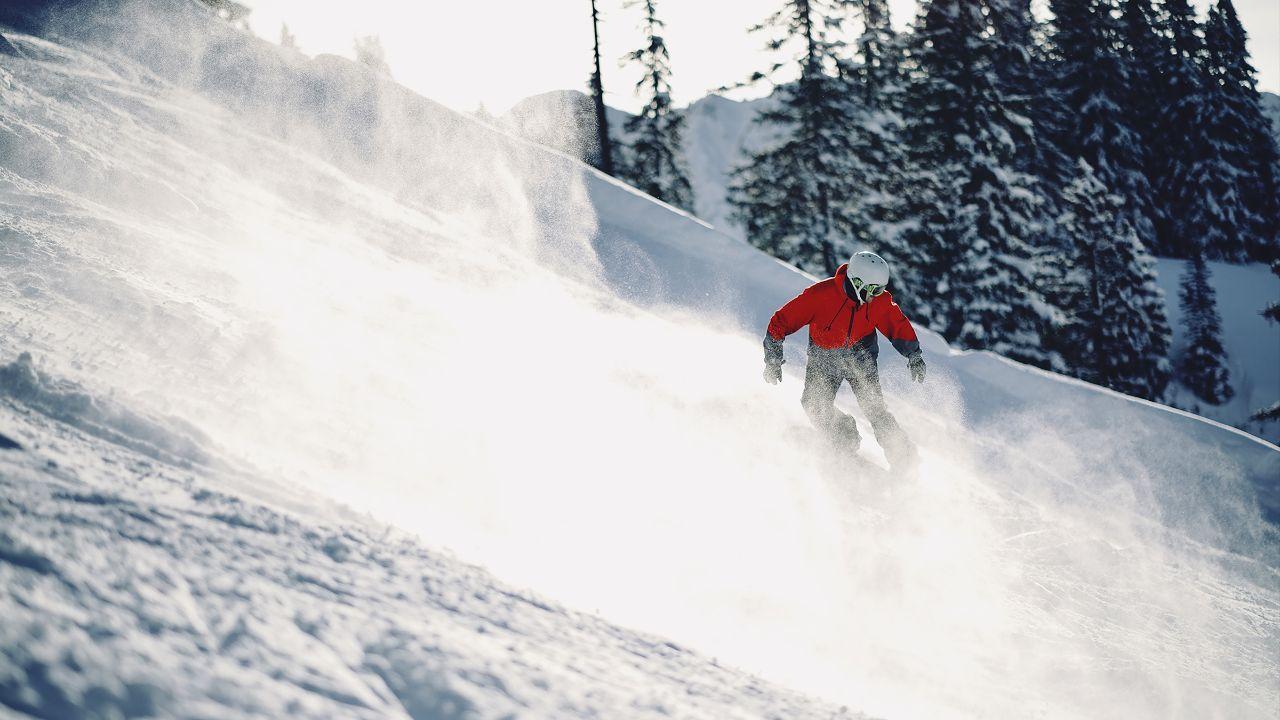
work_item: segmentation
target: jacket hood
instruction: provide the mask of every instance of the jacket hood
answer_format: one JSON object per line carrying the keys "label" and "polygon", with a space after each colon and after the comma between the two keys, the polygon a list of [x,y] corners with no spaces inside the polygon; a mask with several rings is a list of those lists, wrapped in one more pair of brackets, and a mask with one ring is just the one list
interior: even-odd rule
{"label": "jacket hood", "polygon": [[848,262],[838,267],[834,276],[835,283],[840,290],[843,296],[846,297],[856,305],[861,305],[865,303],[855,296],[851,291],[852,290],[848,276]]}

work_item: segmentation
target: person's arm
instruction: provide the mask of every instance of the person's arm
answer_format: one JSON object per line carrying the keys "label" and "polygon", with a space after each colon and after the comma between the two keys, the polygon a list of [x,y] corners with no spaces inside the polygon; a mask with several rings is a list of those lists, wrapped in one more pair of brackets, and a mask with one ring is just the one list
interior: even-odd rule
{"label": "person's arm", "polygon": [[889,297],[886,306],[876,317],[876,327],[890,342],[899,353],[908,360],[908,366],[913,380],[923,382],[925,374],[925,365],[918,337],[912,324],[902,311],[899,305]]}
{"label": "person's arm", "polygon": [[771,383],[779,382],[781,375],[781,367],[784,363],[783,352],[783,343],[786,337],[808,324],[812,319],[814,311],[812,285],[790,301],[772,315],[763,342],[766,366],[765,377]]}

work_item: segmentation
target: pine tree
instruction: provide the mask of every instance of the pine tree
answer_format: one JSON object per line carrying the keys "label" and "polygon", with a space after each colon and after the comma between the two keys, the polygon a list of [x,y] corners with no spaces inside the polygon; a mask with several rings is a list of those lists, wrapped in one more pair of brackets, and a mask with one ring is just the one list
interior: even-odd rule
{"label": "pine tree", "polygon": [[1135,129],[1122,104],[1134,89],[1127,73],[1132,66],[1119,53],[1121,31],[1108,0],[1053,0],[1050,7],[1054,15],[1053,54],[1054,71],[1053,86],[1063,107],[1072,116],[1059,126],[1058,145],[1067,157],[1085,160],[1104,187],[1125,201],[1121,211],[1144,247],[1152,247],[1156,241],[1152,191],[1147,174],[1146,142],[1141,131]]}
{"label": "pine tree", "polygon": [[1161,108],[1157,141],[1161,149],[1155,162],[1156,190],[1165,206],[1157,224],[1156,251],[1175,257],[1188,258],[1195,252],[1204,252],[1208,257],[1237,261],[1245,258],[1239,230],[1249,224],[1243,201],[1242,178],[1231,159],[1229,129],[1224,126],[1220,89],[1204,68],[1205,50],[1200,27],[1188,0],[1164,0],[1165,15],[1160,28],[1171,43],[1170,51],[1161,58],[1163,86],[1158,89]]}
{"label": "pine tree", "polygon": [[851,154],[858,171],[853,192],[845,201],[852,226],[853,249],[870,249],[884,256],[895,269],[894,292],[898,302],[911,303],[913,289],[908,278],[911,274],[910,258],[903,251],[899,231],[904,220],[902,208],[902,171],[905,163],[901,135],[905,123],[900,111],[902,90],[901,61],[902,43],[893,29],[886,0],[853,0],[863,27],[855,42],[857,59],[843,65],[856,97],[848,123],[851,135]]}
{"label": "pine tree", "polygon": [[1245,236],[1260,224],[1251,217],[1245,202],[1247,179],[1243,168],[1249,163],[1241,145],[1242,117],[1226,104],[1223,85],[1212,69],[1212,59],[1192,10],[1185,0],[1172,0],[1167,3],[1175,51],[1174,66],[1187,76],[1178,83],[1181,93],[1171,99],[1165,114],[1165,128],[1183,141],[1171,148],[1169,163],[1161,180],[1162,195],[1168,206],[1166,213],[1168,239],[1178,256],[1185,257],[1198,253],[1233,261],[1246,259]]}
{"label": "pine tree", "polygon": [[860,13],[863,29],[856,42],[856,47],[859,63],[854,70],[864,105],[884,109],[884,98],[893,92],[899,79],[899,66],[894,32],[887,0],[851,0]]}
{"label": "pine tree", "polygon": [[1209,11],[1205,27],[1205,64],[1209,75],[1215,83],[1217,101],[1212,104],[1214,141],[1239,177],[1240,211],[1243,216],[1234,230],[1241,236],[1241,254],[1254,260],[1267,261],[1280,257],[1280,188],[1276,174],[1280,156],[1268,119],[1263,115],[1256,86],[1256,72],[1249,62],[1245,34],[1231,0],[1219,0]]}
{"label": "pine tree", "polygon": [[904,205],[914,224],[901,235],[912,256],[910,281],[918,283],[919,297],[913,309],[931,326],[965,347],[990,349],[1013,358],[1045,366],[1054,364],[1041,342],[1040,329],[1046,323],[1046,308],[1034,281],[1031,261],[1044,230],[1045,197],[1035,178],[1017,167],[1028,120],[1011,108],[994,67],[1006,52],[987,20],[991,8],[966,0],[934,0],[922,4],[910,50],[912,75],[903,114],[911,120],[905,132],[910,162]]}
{"label": "pine tree", "polygon": [[1040,214],[1044,229],[1031,249],[1035,284],[1047,302],[1042,314],[1045,324],[1040,330],[1049,354],[1047,367],[1058,372],[1070,372],[1062,346],[1052,341],[1063,336],[1062,326],[1070,322],[1072,310],[1061,305],[1062,287],[1068,283],[1074,255],[1074,240],[1064,234],[1056,220],[1062,213],[1064,190],[1074,178],[1076,163],[1061,147],[1061,141],[1076,124],[1076,112],[1068,109],[1055,82],[1056,63],[1048,37],[1050,26],[1035,19],[1029,0],[988,0],[992,26],[1000,42],[997,72],[1001,90],[1010,108],[1027,121],[1017,138],[1019,150],[1013,161],[1017,169],[1036,178],[1044,198]]}
{"label": "pine tree", "polygon": [[654,197],[686,210],[693,210],[693,193],[684,164],[681,144],[684,116],[673,111],[671,98],[669,54],[661,32],[664,24],[656,15],[656,0],[632,0],[626,7],[643,6],[644,14],[643,26],[645,45],[627,55],[627,59],[640,64],[645,72],[635,87],[638,92],[648,92],[648,100],[638,115],[627,120],[626,130],[633,138],[630,144],[630,154],[623,175],[631,184]]}
{"label": "pine tree", "polygon": [[779,104],[756,117],[757,122],[778,127],[786,134],[777,145],[752,155],[746,164],[734,171],[729,198],[753,245],[815,273],[834,273],[840,258],[847,254],[854,227],[843,199],[855,196],[857,176],[848,121],[852,113],[852,92],[848,75],[841,71],[843,43],[836,35],[850,10],[844,0],[785,0],[783,7],[751,31],[774,31],[766,47],[771,50],[797,49],[790,61],[775,63],[768,71],[755,73],[751,81],[767,79],[787,65],[798,70],[799,79],[775,90]]}
{"label": "pine tree", "polygon": [[615,175],[612,142],[608,126],[600,61],[601,55],[600,48],[599,17],[596,0],[591,0],[591,13],[593,32],[593,71],[589,79],[589,83],[595,111],[596,143],[595,152],[590,154],[594,160],[593,165],[606,174]]}
{"label": "pine tree", "polygon": [[1015,113],[1018,121],[1010,125],[1010,130],[1017,133],[1014,139],[1017,152],[1016,163],[1021,171],[1035,172],[1040,164],[1039,138],[1033,117],[1037,106],[1041,104],[1043,92],[1039,85],[1042,79],[1033,61],[1034,43],[1032,34],[1035,22],[1031,12],[1031,0],[986,0],[993,36],[994,46],[992,50],[993,66],[1004,106],[1011,113]]}
{"label": "pine tree", "polygon": [[1196,251],[1187,263],[1180,284],[1180,305],[1186,330],[1186,345],[1178,357],[1177,372],[1179,382],[1201,400],[1218,406],[1232,397],[1234,392],[1229,382],[1226,351],[1222,344],[1220,322],[1211,275],[1202,253]]}
{"label": "pine tree", "polygon": [[[1127,26],[1110,0],[1053,0],[1050,7],[1054,17],[1050,51],[1052,96],[1065,120],[1055,124],[1057,149],[1074,162],[1072,178],[1063,195],[1064,206],[1058,229],[1065,240],[1066,275],[1048,278],[1050,303],[1067,313],[1067,326],[1051,334],[1051,343],[1063,356],[1068,372],[1123,392],[1157,400],[1167,384],[1169,335],[1162,294],[1155,283],[1154,262],[1147,248],[1156,240],[1154,200],[1147,173],[1145,137],[1124,108],[1134,85],[1128,73],[1134,66],[1123,53]],[[1047,267],[1061,271],[1064,266],[1052,262]],[[1125,9],[1141,15],[1141,5]]]}
{"label": "pine tree", "polygon": [[279,43],[281,47],[297,49],[297,36],[290,32],[287,23],[282,23],[280,33]]}
{"label": "pine tree", "polygon": [[1059,221],[1065,235],[1073,239],[1075,252],[1053,292],[1062,305],[1072,311],[1060,319],[1061,326],[1051,341],[1066,357],[1073,374],[1084,379],[1131,395],[1157,400],[1162,397],[1171,373],[1167,358],[1170,333],[1163,309],[1164,298],[1156,282],[1154,259],[1146,252],[1129,222],[1124,199],[1107,188],[1085,160],[1078,161],[1076,178],[1063,190],[1065,212]]}
{"label": "pine tree", "polygon": [[[1161,149],[1158,143],[1161,93],[1157,90],[1165,85],[1163,74],[1166,67],[1165,59],[1171,51],[1166,40],[1156,34],[1156,13],[1151,0],[1121,0],[1121,40],[1119,49],[1125,61],[1126,93],[1114,98],[1137,139],[1137,144],[1141,151],[1142,169],[1148,187],[1153,193],[1156,186],[1158,159]],[[1154,228],[1159,226],[1163,218],[1164,206],[1151,194],[1148,199],[1149,205],[1146,212],[1152,223],[1152,228],[1143,230],[1138,233],[1151,252],[1158,253],[1158,249]]]}

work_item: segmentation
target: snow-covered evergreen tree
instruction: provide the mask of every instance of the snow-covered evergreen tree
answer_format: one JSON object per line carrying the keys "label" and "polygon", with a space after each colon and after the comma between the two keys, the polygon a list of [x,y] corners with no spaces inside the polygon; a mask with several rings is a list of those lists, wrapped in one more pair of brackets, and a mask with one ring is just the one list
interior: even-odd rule
{"label": "snow-covered evergreen tree", "polygon": [[1040,132],[1036,122],[1038,109],[1044,104],[1043,74],[1035,61],[1035,41],[1033,35],[1036,22],[1032,14],[1030,0],[986,0],[993,36],[993,64],[1003,104],[1020,121],[1010,125],[1010,131],[1015,133],[1016,164],[1018,169],[1030,173],[1040,172],[1043,161]]}
{"label": "snow-covered evergreen tree", "polygon": [[[1112,98],[1120,107],[1121,113],[1138,140],[1146,183],[1153,193],[1156,188],[1160,107],[1162,99],[1158,89],[1164,86],[1165,57],[1171,52],[1167,41],[1156,33],[1157,14],[1151,0],[1119,0],[1121,12],[1120,24],[1121,34],[1120,51],[1125,60],[1126,89],[1123,95]],[[1164,206],[1153,194],[1149,198],[1148,215],[1152,223],[1152,229],[1139,233],[1150,251],[1158,253],[1157,239],[1154,233],[1163,216]]]}
{"label": "snow-covered evergreen tree", "polygon": [[1054,81],[1055,64],[1051,55],[1048,39],[1051,26],[1034,18],[1029,0],[989,0],[991,21],[996,37],[1001,39],[1001,56],[997,69],[1002,91],[1012,108],[1029,121],[1019,139],[1019,152],[1014,161],[1017,168],[1035,177],[1044,197],[1041,218],[1044,228],[1032,248],[1035,285],[1047,301],[1041,318],[1047,323],[1040,329],[1050,356],[1047,367],[1059,372],[1069,372],[1065,357],[1051,339],[1061,336],[1060,328],[1071,316],[1072,309],[1060,307],[1060,288],[1069,281],[1065,274],[1073,267],[1074,239],[1065,236],[1055,222],[1061,214],[1063,190],[1074,177],[1075,163],[1060,146],[1060,139],[1067,134],[1063,129],[1075,123],[1074,111],[1068,111]]}
{"label": "snow-covered evergreen tree", "polygon": [[1170,332],[1163,308],[1164,299],[1156,281],[1155,264],[1130,224],[1125,199],[1108,189],[1085,160],[1078,161],[1076,178],[1063,190],[1064,215],[1058,220],[1064,234],[1074,240],[1075,253],[1060,276],[1060,285],[1052,289],[1053,295],[1068,311],[1049,343],[1066,358],[1073,375],[1131,395],[1157,400],[1161,398],[1171,376],[1168,355]]}
{"label": "snow-covered evergreen tree", "polygon": [[910,303],[913,290],[909,279],[911,267],[901,251],[899,232],[904,219],[901,204],[904,157],[901,135],[905,122],[900,112],[902,89],[901,65],[902,43],[892,27],[887,0],[852,0],[862,28],[855,42],[857,53],[856,60],[844,64],[857,99],[851,106],[850,128],[853,158],[858,169],[853,193],[846,201],[852,225],[854,249],[869,249],[884,256],[895,269],[893,288],[897,301]]}
{"label": "snow-covered evergreen tree", "polygon": [[1216,297],[1211,275],[1202,253],[1196,251],[1187,263],[1180,282],[1180,305],[1186,330],[1186,346],[1180,349],[1177,364],[1177,376],[1180,383],[1187,388],[1200,400],[1217,406],[1231,398],[1234,392],[1229,382],[1226,351],[1221,340],[1220,318],[1216,305]]}
{"label": "snow-covered evergreen tree", "polygon": [[865,105],[883,108],[885,96],[892,92],[899,79],[900,69],[896,36],[891,24],[890,11],[887,0],[850,0],[859,12],[862,30],[856,42],[858,61],[854,71],[859,83],[860,94]]}
{"label": "snow-covered evergreen tree", "polygon": [[1224,0],[1212,8],[1203,30],[1187,0],[1166,0],[1157,11],[1150,0],[1120,0],[1129,92],[1116,100],[1146,150],[1145,172],[1154,191],[1151,211],[1157,233],[1148,244],[1158,254],[1186,258],[1199,249],[1209,257],[1237,261],[1275,257],[1280,221],[1280,193],[1276,185],[1276,150],[1273,136],[1260,111],[1253,69],[1249,66],[1243,31],[1230,0]]}
{"label": "snow-covered evergreen tree", "polygon": [[1013,162],[1018,169],[1036,177],[1044,196],[1042,219],[1044,230],[1033,248],[1034,283],[1048,302],[1043,317],[1047,324],[1041,329],[1046,348],[1051,350],[1048,367],[1059,372],[1070,372],[1064,356],[1051,340],[1062,335],[1059,329],[1070,317],[1072,309],[1059,306],[1059,292],[1073,266],[1074,242],[1057,227],[1056,218],[1061,215],[1063,190],[1075,176],[1075,164],[1059,143],[1076,121],[1075,110],[1068,110],[1055,82],[1056,66],[1048,39],[1049,25],[1036,21],[1029,0],[988,0],[994,34],[1001,40],[997,70],[1002,92],[1018,115],[1030,120],[1018,140],[1019,151]]}
{"label": "snow-covered evergreen tree", "polygon": [[[1124,107],[1134,87],[1128,72],[1134,67],[1123,54],[1126,27],[1111,0],[1052,0],[1053,28],[1050,53],[1054,99],[1065,115],[1057,125],[1056,147],[1074,162],[1072,179],[1063,194],[1064,209],[1058,228],[1069,244],[1067,272],[1049,292],[1054,305],[1068,314],[1067,326],[1052,336],[1051,343],[1063,356],[1070,373],[1120,391],[1152,399],[1160,398],[1169,380],[1169,333],[1162,295],[1155,282],[1154,261],[1148,249],[1156,240],[1155,209],[1147,172],[1147,141]],[[1136,0],[1136,8],[1126,9],[1144,18],[1141,0]]]}
{"label": "snow-covered evergreen tree", "polygon": [[846,0],[786,0],[781,8],[752,31],[772,31],[767,47],[775,51],[793,49],[792,57],[754,75],[752,81],[767,79],[787,65],[799,71],[797,80],[777,88],[778,104],[757,117],[756,121],[776,126],[784,133],[782,139],[774,146],[753,154],[745,165],[735,170],[728,197],[752,244],[814,273],[832,273],[849,250],[854,228],[846,200],[855,196],[859,170],[855,165],[849,119],[853,113],[853,93],[848,75],[841,68],[845,43],[836,34],[850,13]]}
{"label": "snow-covered evergreen tree", "polygon": [[1181,258],[1200,253],[1216,258],[1237,261],[1246,259],[1245,239],[1258,224],[1245,205],[1248,161],[1242,152],[1240,118],[1225,102],[1222,84],[1209,67],[1209,59],[1199,26],[1186,0],[1169,0],[1166,4],[1175,52],[1172,56],[1177,95],[1170,98],[1164,116],[1165,139],[1171,141],[1159,188],[1166,205],[1166,235],[1173,252]]}
{"label": "snow-covered evergreen tree", "polygon": [[1268,261],[1280,257],[1280,186],[1277,182],[1277,168],[1280,156],[1268,119],[1263,115],[1256,86],[1256,72],[1249,62],[1245,33],[1231,0],[1220,0],[1210,8],[1205,26],[1205,65],[1212,80],[1216,82],[1216,101],[1211,106],[1213,141],[1238,175],[1239,209],[1244,217],[1234,229],[1240,236],[1241,254],[1252,259]]}
{"label": "snow-covered evergreen tree", "polygon": [[648,100],[638,114],[628,119],[625,129],[632,138],[622,176],[634,186],[652,196],[686,210],[693,210],[693,193],[684,163],[681,139],[684,121],[683,115],[673,111],[669,78],[671,73],[669,54],[662,32],[664,24],[657,15],[656,0],[632,0],[627,7],[641,6],[644,14],[642,26],[645,42],[643,46],[627,55],[627,59],[640,65],[644,72],[636,87],[637,92],[648,94]]}
{"label": "snow-covered evergreen tree", "polygon": [[996,68],[999,58],[1008,56],[989,22],[990,8],[965,0],[934,0],[922,4],[910,46],[910,86],[905,98],[904,116],[911,119],[904,133],[910,165],[905,183],[905,213],[914,223],[901,235],[919,297],[910,307],[922,320],[962,346],[994,350],[1007,356],[1045,366],[1054,364],[1039,336],[1048,312],[1036,285],[1031,260],[1045,230],[1045,196],[1035,177],[1017,167],[1029,120],[1015,112],[1004,95]]}
{"label": "snow-covered evergreen tree", "polygon": [[1157,88],[1161,108],[1157,139],[1160,149],[1155,158],[1156,190],[1165,207],[1158,218],[1156,248],[1158,253],[1185,258],[1202,251],[1209,257],[1237,261],[1244,259],[1241,231],[1250,225],[1243,201],[1242,178],[1231,157],[1231,140],[1227,137],[1218,85],[1203,68],[1204,44],[1201,29],[1188,0],[1164,0],[1162,30],[1172,45],[1161,58],[1163,84]]}
{"label": "snow-covered evergreen tree", "polygon": [[1126,72],[1133,66],[1120,55],[1121,29],[1109,0],[1051,0],[1050,9],[1054,16],[1052,42],[1053,88],[1068,117],[1058,125],[1057,144],[1068,158],[1085,160],[1104,187],[1125,201],[1119,210],[1144,247],[1151,248],[1156,241],[1152,192],[1147,175],[1146,140],[1124,108],[1126,96],[1135,89]]}

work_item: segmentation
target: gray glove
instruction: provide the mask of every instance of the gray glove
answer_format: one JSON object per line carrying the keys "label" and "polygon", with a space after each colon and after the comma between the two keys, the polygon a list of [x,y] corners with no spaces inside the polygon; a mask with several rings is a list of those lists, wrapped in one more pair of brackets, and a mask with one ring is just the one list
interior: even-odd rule
{"label": "gray glove", "polygon": [[776,340],[766,334],[763,340],[765,368],[763,376],[766,382],[770,384],[778,384],[781,380],[781,367],[784,362],[782,341]]}
{"label": "gray glove", "polygon": [[781,365],[779,364],[766,362],[766,363],[763,375],[765,381],[770,384],[779,384],[782,378]]}
{"label": "gray glove", "polygon": [[923,383],[925,379],[926,369],[926,365],[921,352],[916,352],[908,357],[908,366],[912,379],[916,382]]}

